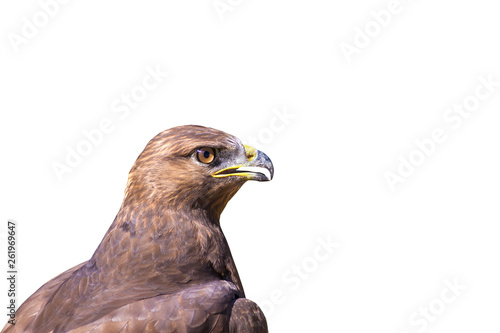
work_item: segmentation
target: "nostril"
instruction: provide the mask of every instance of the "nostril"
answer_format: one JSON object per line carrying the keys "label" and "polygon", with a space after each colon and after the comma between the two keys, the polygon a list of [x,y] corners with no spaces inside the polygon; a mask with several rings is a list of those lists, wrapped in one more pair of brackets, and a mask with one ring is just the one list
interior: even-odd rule
{"label": "nostril", "polygon": [[245,154],[247,158],[250,161],[257,157],[257,153],[256,149],[250,146],[244,144],[243,147],[244,145],[245,150]]}

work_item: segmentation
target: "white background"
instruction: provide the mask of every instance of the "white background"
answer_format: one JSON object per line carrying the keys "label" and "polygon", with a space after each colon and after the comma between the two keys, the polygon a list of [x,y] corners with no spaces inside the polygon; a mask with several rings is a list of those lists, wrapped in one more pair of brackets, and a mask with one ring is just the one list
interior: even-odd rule
{"label": "white background", "polygon": [[[266,313],[271,332],[491,332],[499,330],[500,294],[499,243],[499,130],[500,86],[492,86],[488,96],[474,105],[476,91],[487,93],[479,78],[500,82],[499,8],[491,1],[402,1],[392,6],[390,1],[219,1],[231,9],[219,13],[211,1],[68,1],[44,23],[40,1],[4,1],[0,6],[1,210],[2,251],[6,252],[6,219],[18,220],[18,304],[49,279],[90,257],[118,211],[129,170],[148,140],[162,130],[181,124],[199,124],[223,130],[244,139],[258,137],[254,144],[268,154],[275,164],[275,179],[268,183],[247,183],[231,201],[222,216],[222,224],[249,298],[259,303]],[[80,163],[59,180],[52,166],[54,162],[65,163],[68,147],[75,149],[85,138],[83,132],[97,128],[106,117],[115,125]],[[123,119],[113,111],[112,104],[141,84],[148,66],[168,72],[169,76]],[[385,176],[388,171],[397,174],[401,158],[408,160],[412,156],[421,163],[391,190]],[[459,125],[443,119],[449,109],[468,100],[475,108]],[[427,142],[436,128],[443,130],[447,140],[433,145],[423,159],[415,140]],[[14,35],[22,37],[26,24],[38,19],[39,29],[17,46],[12,41]],[[331,240],[341,245],[329,253],[319,245]],[[358,51],[347,57],[341,49],[348,43]],[[453,294],[446,280],[467,288]],[[6,280],[2,280],[2,304],[7,305]],[[417,314],[430,307],[431,320]],[[391,6],[398,7],[390,17],[382,15]],[[275,115],[287,112],[286,121]],[[367,28],[372,37],[359,34]]]}

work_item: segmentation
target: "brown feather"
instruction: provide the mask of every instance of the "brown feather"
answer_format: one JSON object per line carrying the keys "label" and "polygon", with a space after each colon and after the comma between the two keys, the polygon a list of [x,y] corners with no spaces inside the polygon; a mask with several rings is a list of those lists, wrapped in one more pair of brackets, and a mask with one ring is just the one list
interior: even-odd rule
{"label": "brown feather", "polygon": [[16,314],[16,325],[6,324],[2,332],[187,332],[220,332],[235,331],[240,325],[245,332],[267,332],[265,318],[255,303],[239,301],[244,297],[243,288],[226,240],[219,224],[219,217],[227,203],[247,179],[240,177],[215,178],[210,176],[213,166],[206,166],[194,161],[192,153],[199,147],[214,147],[227,157],[245,155],[245,148],[236,137],[214,129],[198,126],[181,126],[162,132],[150,141],[131,169],[122,205],[114,221],[90,260],[65,272],[46,283],[19,308]]}

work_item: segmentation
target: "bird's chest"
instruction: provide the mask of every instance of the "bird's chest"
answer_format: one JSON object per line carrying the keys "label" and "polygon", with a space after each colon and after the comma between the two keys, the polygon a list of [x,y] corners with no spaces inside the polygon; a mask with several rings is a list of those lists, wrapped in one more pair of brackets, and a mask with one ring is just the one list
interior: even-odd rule
{"label": "bird's chest", "polygon": [[229,263],[232,261],[228,244],[220,228],[211,227],[192,222],[185,223],[190,225],[183,228],[176,228],[155,236],[148,250],[136,251],[139,253],[144,253],[147,260],[140,260],[144,263],[149,262],[154,267],[168,275],[171,272],[176,269],[186,272],[205,274],[211,271],[215,271],[218,275],[223,276],[227,275]]}

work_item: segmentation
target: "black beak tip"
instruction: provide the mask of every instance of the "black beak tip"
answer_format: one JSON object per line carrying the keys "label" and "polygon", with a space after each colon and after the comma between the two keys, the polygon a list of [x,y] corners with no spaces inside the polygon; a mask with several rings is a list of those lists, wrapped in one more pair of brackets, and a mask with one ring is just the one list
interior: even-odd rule
{"label": "black beak tip", "polygon": [[271,160],[266,154],[261,151],[258,151],[258,155],[257,159],[259,160],[260,164],[259,166],[266,168],[269,172],[269,177],[266,176],[265,179],[262,180],[267,181],[269,181],[273,179],[274,175],[274,168],[273,164]]}

